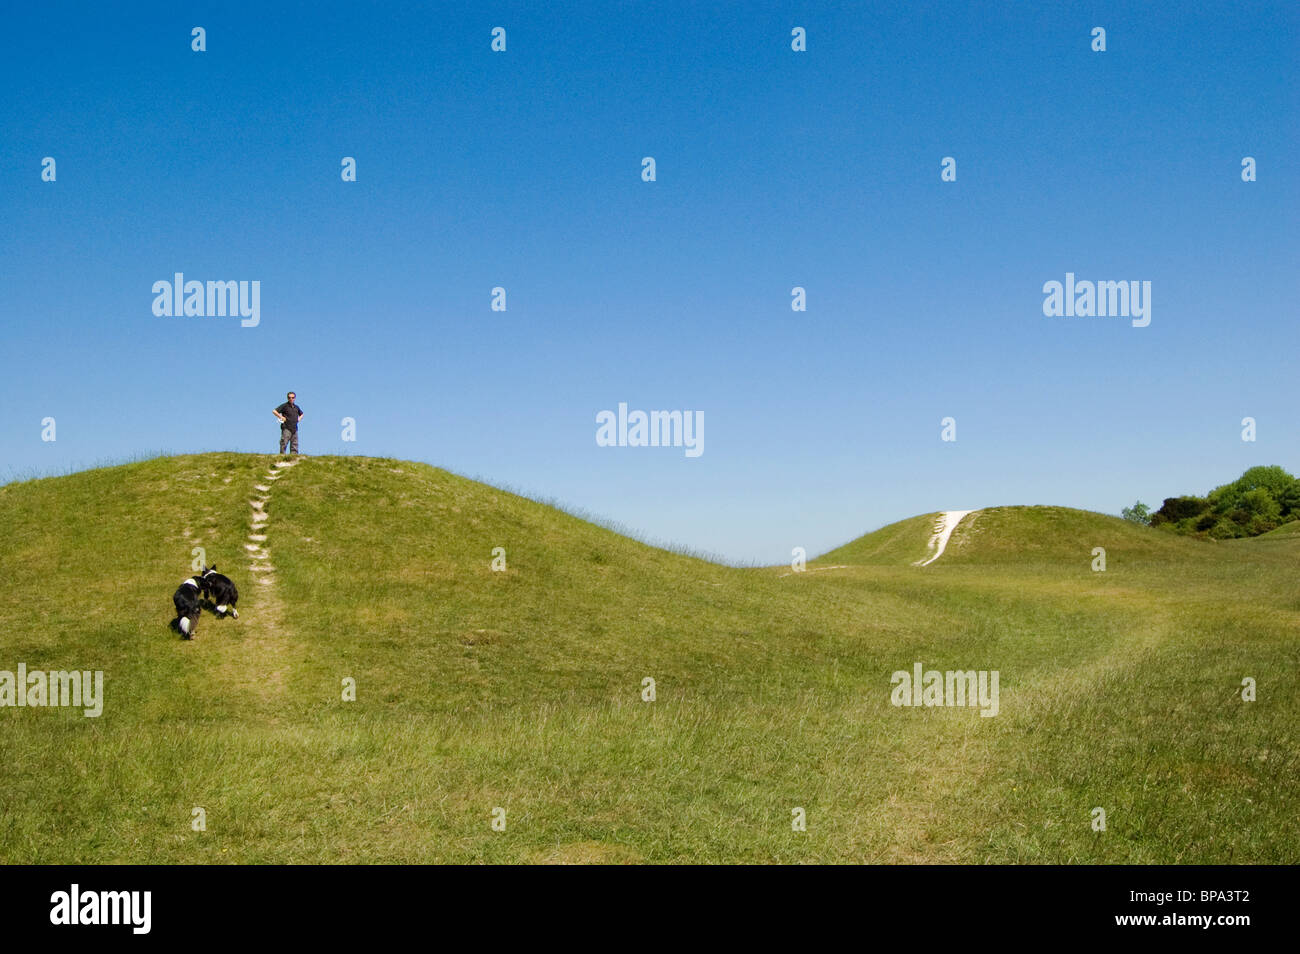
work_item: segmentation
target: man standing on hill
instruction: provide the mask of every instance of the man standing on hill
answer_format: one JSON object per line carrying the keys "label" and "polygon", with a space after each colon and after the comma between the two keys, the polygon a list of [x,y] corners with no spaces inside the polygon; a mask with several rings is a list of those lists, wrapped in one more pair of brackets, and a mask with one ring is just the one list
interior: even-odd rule
{"label": "man standing on hill", "polygon": [[287,393],[287,401],[274,409],[273,413],[281,423],[280,453],[284,454],[287,446],[291,448],[291,453],[296,455],[299,451],[298,432],[298,423],[305,415],[302,409],[294,403],[297,395],[291,391]]}

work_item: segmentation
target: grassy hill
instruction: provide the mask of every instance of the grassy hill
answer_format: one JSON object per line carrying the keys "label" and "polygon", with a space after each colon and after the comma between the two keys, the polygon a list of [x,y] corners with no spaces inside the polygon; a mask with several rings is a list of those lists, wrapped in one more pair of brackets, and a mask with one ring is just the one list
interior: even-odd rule
{"label": "grassy hill", "polygon": [[1300,535],[1300,520],[1295,521],[1291,521],[1261,536],[1274,538]]}
{"label": "grassy hill", "polygon": [[[270,456],[215,454],[160,459],[0,487],[0,669],[103,669],[106,701],[97,720],[66,709],[0,708],[0,862],[892,862],[1295,862],[1300,855],[1296,816],[1300,533],[1214,545],[1064,508],[992,508],[966,517],[939,561],[920,569],[934,515],[923,515],[865,536],[809,564],[809,571],[729,568],[647,546],[544,505],[420,464],[373,458],[305,458],[269,482]],[[1002,712],[982,719],[977,709],[892,707],[890,674],[920,661],[929,669],[998,669]],[[201,619],[192,643],[170,632],[171,597],[198,546],[241,586],[240,620]],[[248,554],[253,497],[268,497],[264,559]],[[1258,680],[1258,702],[1240,700],[1244,676]],[[1091,571],[1094,546],[1107,548],[1107,571]],[[1090,812],[1104,806],[1108,830],[1093,832]],[[807,831],[791,831],[793,808],[806,809]],[[492,571],[493,548],[505,548],[506,571]],[[492,830],[493,809],[506,809],[506,830]],[[642,701],[645,678],[655,679],[656,701]],[[356,681],[356,702],[341,699],[346,678]],[[194,808],[206,812],[206,831],[192,830]]]}
{"label": "grassy hill", "polygon": [[[1093,545],[1106,548],[1108,561],[1115,555],[1128,565],[1213,559],[1214,551],[1191,539],[1152,533],[1149,528],[1112,516],[1055,506],[1013,506],[980,509],[964,517],[955,529],[939,562],[946,564],[1041,566],[1049,570],[1081,561],[1091,567]],[[937,513],[905,519],[865,535],[824,555],[818,563],[910,565],[933,554],[926,549]]]}

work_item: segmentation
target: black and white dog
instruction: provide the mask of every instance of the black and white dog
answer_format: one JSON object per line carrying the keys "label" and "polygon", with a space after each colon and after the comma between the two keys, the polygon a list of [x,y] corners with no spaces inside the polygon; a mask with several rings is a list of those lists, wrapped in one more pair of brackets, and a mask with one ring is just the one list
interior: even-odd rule
{"label": "black and white dog", "polygon": [[201,577],[195,576],[182,582],[174,594],[173,599],[176,611],[176,626],[185,640],[193,637],[200,612]]}
{"label": "black and white dog", "polygon": [[215,606],[215,611],[218,616],[223,616],[228,612],[232,617],[237,619],[239,615],[236,608],[238,593],[236,586],[227,576],[217,573],[217,568],[215,564],[205,570],[201,578],[201,586],[203,595],[211,600]]}

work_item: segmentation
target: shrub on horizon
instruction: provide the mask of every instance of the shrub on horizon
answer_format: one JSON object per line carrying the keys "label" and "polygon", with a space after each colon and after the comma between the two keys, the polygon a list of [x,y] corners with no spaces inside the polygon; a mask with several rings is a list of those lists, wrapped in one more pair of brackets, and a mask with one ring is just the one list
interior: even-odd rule
{"label": "shrub on horizon", "polygon": [[1152,513],[1149,506],[1138,499],[1133,506],[1122,508],[1121,515],[1123,519],[1143,525],[1150,525],[1152,518]]}
{"label": "shrub on horizon", "polygon": [[1258,536],[1300,517],[1300,481],[1278,465],[1249,467],[1237,480],[1216,487],[1204,497],[1186,496],[1166,498],[1160,509],[1151,516],[1150,524],[1173,532],[1219,539]]}

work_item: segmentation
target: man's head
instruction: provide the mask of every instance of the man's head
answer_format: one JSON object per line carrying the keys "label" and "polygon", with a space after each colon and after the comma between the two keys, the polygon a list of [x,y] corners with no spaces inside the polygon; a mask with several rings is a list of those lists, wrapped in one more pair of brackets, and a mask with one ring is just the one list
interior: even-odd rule
{"label": "man's head", "polygon": [[291,391],[287,393],[287,398],[291,403],[295,400],[296,396],[294,392]]}

